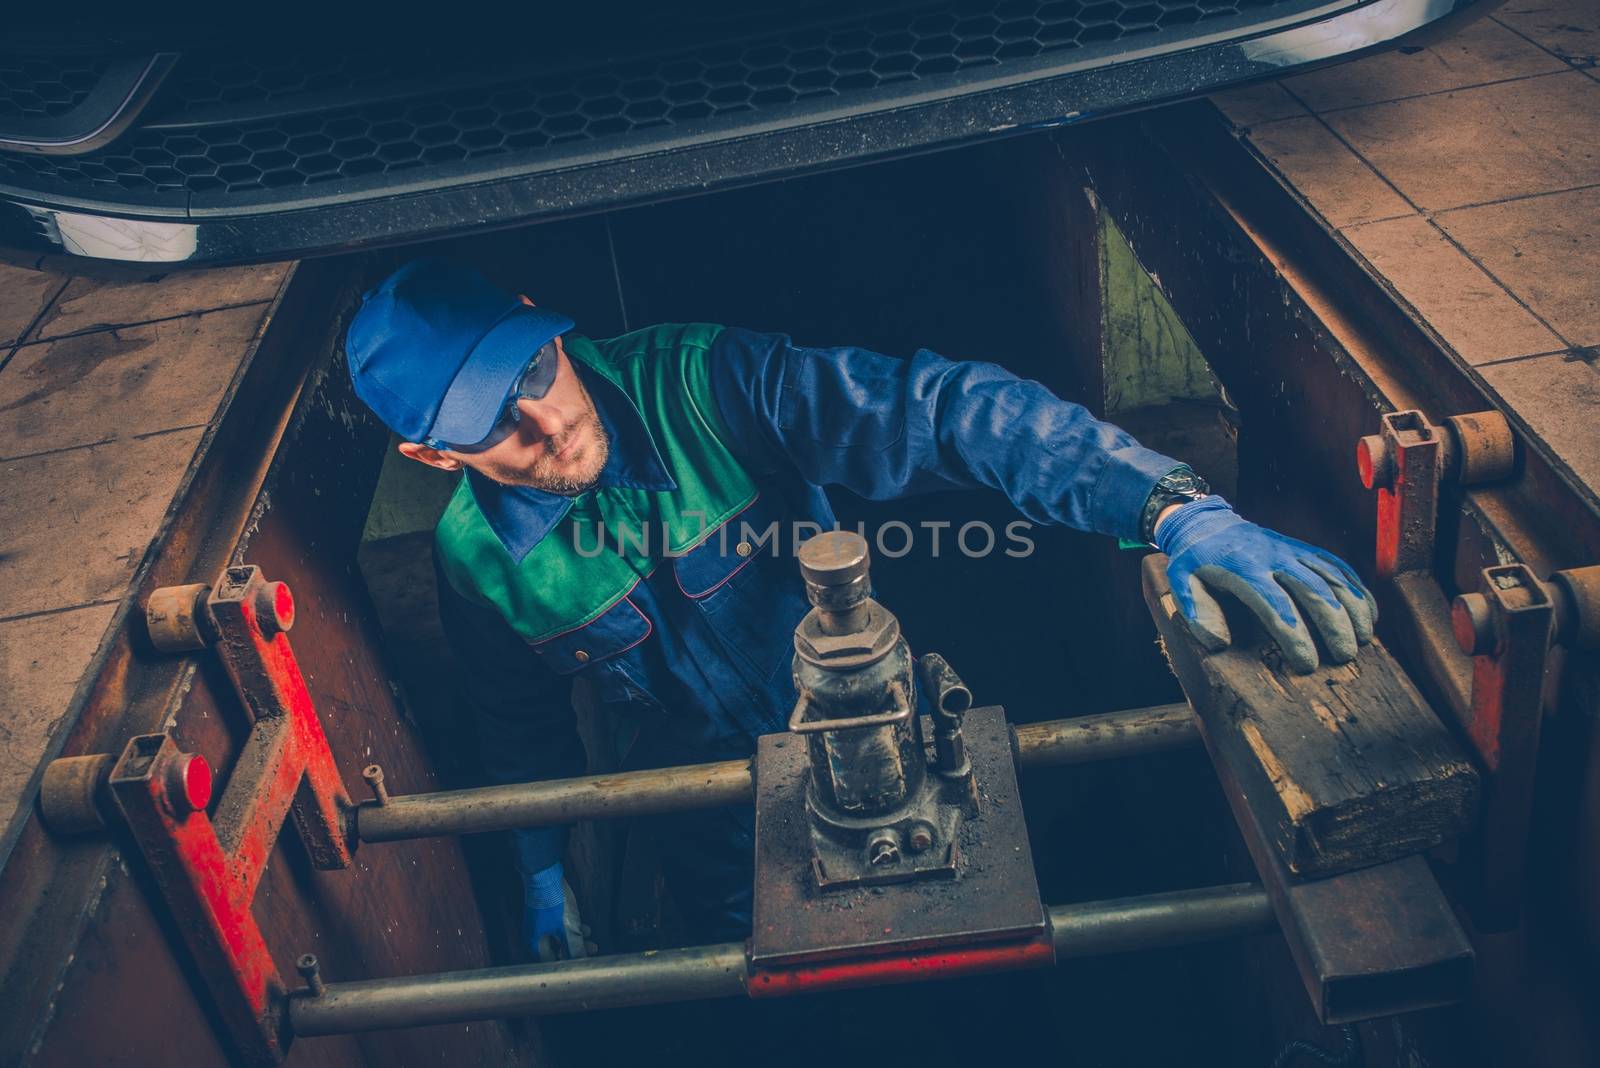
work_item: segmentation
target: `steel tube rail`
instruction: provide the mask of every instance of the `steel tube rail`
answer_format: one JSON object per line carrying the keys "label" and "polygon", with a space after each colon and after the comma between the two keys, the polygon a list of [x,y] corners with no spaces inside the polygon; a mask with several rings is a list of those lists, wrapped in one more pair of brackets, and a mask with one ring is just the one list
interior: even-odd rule
{"label": "steel tube rail", "polygon": [[342,983],[326,983],[322,994],[291,997],[287,1011],[296,1036],[326,1035],[532,1015],[553,1014],[732,996],[744,993],[749,968],[742,943],[721,944],[648,953],[602,956],[562,962]]}
{"label": "steel tube rail", "polygon": [[1088,957],[1149,948],[1160,948],[1268,932],[1278,928],[1269,896],[1259,884],[1235,884],[1054,907],[1048,910],[1048,920],[1057,959]]}
{"label": "steel tube rail", "polygon": [[[733,996],[747,992],[751,971],[743,943],[724,944],[542,964],[376,980],[325,984],[320,995],[302,991],[289,998],[287,1011],[294,1035],[306,1037],[531,1015],[544,1015]],[[1079,957],[1255,934],[1274,928],[1274,914],[1260,886],[1238,884],[1049,908],[1048,919],[1056,957]],[[938,979],[944,972],[932,969],[904,972],[907,979]]]}
{"label": "steel tube rail", "polygon": [[[735,760],[646,771],[388,797],[385,801],[363,803],[354,815],[354,832],[362,842],[379,842],[571,823],[583,819],[618,818],[692,810],[751,801],[754,792],[750,760]],[[1079,763],[1158,751],[1200,741],[1188,704],[1173,704],[1012,727],[1012,747],[1019,768]]]}
{"label": "steel tube rail", "polygon": [[1103,714],[1013,726],[1011,730],[1014,757],[1019,768],[1027,768],[1091,762],[1198,744],[1201,739],[1192,709],[1188,703],[1175,703]]}
{"label": "steel tube rail", "polygon": [[354,832],[363,842],[388,841],[571,823],[583,819],[620,818],[691,810],[751,801],[753,794],[751,760],[735,760],[643,771],[390,797],[385,803],[366,802],[356,810]]}

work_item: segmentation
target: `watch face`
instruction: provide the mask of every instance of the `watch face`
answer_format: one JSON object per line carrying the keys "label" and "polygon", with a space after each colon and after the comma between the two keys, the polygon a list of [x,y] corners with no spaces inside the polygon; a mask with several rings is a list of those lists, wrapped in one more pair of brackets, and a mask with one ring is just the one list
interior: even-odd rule
{"label": "watch face", "polygon": [[1166,474],[1158,480],[1147,501],[1141,517],[1141,533],[1147,542],[1152,539],[1155,522],[1168,506],[1200,499],[1208,495],[1210,491],[1209,485],[1189,468],[1183,467]]}
{"label": "watch face", "polygon": [[1158,487],[1174,495],[1192,498],[1205,495],[1209,490],[1207,483],[1191,470],[1182,470],[1163,477],[1158,483]]}

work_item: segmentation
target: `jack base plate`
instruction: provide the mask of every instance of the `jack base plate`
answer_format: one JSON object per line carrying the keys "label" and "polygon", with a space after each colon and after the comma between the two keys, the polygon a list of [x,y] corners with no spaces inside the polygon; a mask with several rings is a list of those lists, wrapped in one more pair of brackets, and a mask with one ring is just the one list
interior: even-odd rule
{"label": "jack base plate", "polygon": [[750,962],[764,967],[824,959],[898,953],[929,947],[1031,938],[1044,930],[1045,924],[1012,759],[1008,728],[1001,706],[972,709],[965,716],[964,733],[979,795],[979,815],[960,820],[954,876],[881,885],[819,889],[814,872],[810,822],[804,801],[809,769],[804,740],[787,732],[760,737],[756,760],[756,817],[754,923]]}

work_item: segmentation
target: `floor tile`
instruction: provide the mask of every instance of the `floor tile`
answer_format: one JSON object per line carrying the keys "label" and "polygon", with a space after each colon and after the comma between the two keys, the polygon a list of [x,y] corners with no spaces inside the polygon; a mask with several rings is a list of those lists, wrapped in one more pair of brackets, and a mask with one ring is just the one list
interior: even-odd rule
{"label": "floor tile", "polygon": [[1334,112],[1325,119],[1406,196],[1424,210],[1439,210],[1600,182],[1600,84],[1576,70],[1443,94]]}
{"label": "floor tile", "polygon": [[191,460],[204,428],[196,428],[153,437],[0,462],[0,617],[54,610],[122,596],[134,570],[150,542]]}
{"label": "floor tile", "polygon": [[1525,35],[1543,47],[1576,64],[1591,66],[1600,61],[1600,7],[1592,0],[1512,0],[1495,11],[1494,18]]}
{"label": "floor tile", "polygon": [[247,303],[272,300],[288,272],[290,264],[269,264],[174,273],[153,281],[122,282],[74,277],[29,339],[36,340],[105,327],[142,323]]}
{"label": "floor tile", "polygon": [[102,331],[29,344],[20,348],[0,376],[0,457],[18,456],[208,422],[262,322],[265,306],[260,304],[111,331]]}
{"label": "floor tile", "polygon": [[1560,349],[1566,346],[1426,220],[1417,216],[1351,227],[1342,233],[1467,363],[1475,363]]}
{"label": "floor tile", "polygon": [[59,275],[0,264],[0,348],[7,347],[22,337],[66,279]]}
{"label": "floor tile", "polygon": [[1249,127],[1262,123],[1306,114],[1306,108],[1296,100],[1278,82],[1266,82],[1231,90],[1214,95],[1210,98],[1236,126]]}
{"label": "floor tile", "polygon": [[1340,228],[1357,223],[1412,213],[1412,208],[1314,117],[1304,117],[1274,122],[1253,130],[1249,139],[1332,226]]}
{"label": "floor tile", "polygon": [[1600,370],[1578,359],[1559,354],[1479,368],[1480,375],[1574,474],[1591,488],[1600,485]]}
{"label": "floor tile", "polygon": [[103,639],[117,605],[106,604],[0,623],[0,836],[27,797],[29,785],[76,688]]}
{"label": "floor tile", "polygon": [[1473,23],[1446,39],[1413,54],[1391,51],[1285,80],[1284,85],[1316,112],[1402,98],[1566,69],[1567,64],[1498,23],[1487,19]]}
{"label": "floor tile", "polygon": [[1437,217],[1438,224],[1573,346],[1600,346],[1600,187],[1445,212]]}

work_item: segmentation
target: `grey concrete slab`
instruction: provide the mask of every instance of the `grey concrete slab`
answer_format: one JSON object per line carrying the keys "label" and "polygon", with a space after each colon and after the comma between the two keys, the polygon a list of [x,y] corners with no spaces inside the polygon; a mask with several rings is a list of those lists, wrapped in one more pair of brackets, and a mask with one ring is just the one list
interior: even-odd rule
{"label": "grey concrete slab", "polygon": [[1430,222],[1419,215],[1351,227],[1342,232],[1357,250],[1466,362],[1474,364],[1566,348],[1566,344],[1454,245]]}
{"label": "grey concrete slab", "polygon": [[203,428],[193,428],[142,438],[0,462],[0,615],[0,619],[111,600],[125,595],[130,578],[158,530],[159,525],[193,459]]}
{"label": "grey concrete slab", "polygon": [[[1600,183],[1600,84],[1575,70],[1424,97],[1331,112],[1325,120],[1406,197],[1424,211],[1436,211]],[[1287,124],[1274,124],[1265,130],[1276,130]]]}
{"label": "grey concrete slab", "polygon": [[1600,369],[1576,356],[1557,354],[1481,367],[1478,372],[1507,405],[1518,414],[1564,465],[1587,486],[1600,487]]}
{"label": "grey concrete slab", "polygon": [[1284,80],[1284,85],[1313,111],[1319,112],[1416,96],[1568,69],[1566,63],[1496,22],[1485,19],[1471,24],[1447,38],[1418,52],[1391,51]]}
{"label": "grey concrete slab", "polygon": [[1525,35],[1534,42],[1576,65],[1592,67],[1600,60],[1600,7],[1592,0],[1512,0],[1495,12],[1494,19]]}
{"label": "grey concrete slab", "polygon": [[1414,214],[1414,208],[1316,118],[1308,116],[1269,123],[1253,130],[1249,140],[1312,205],[1315,210],[1331,225],[1337,228],[1379,219]]}
{"label": "grey concrete slab", "polygon": [[111,281],[81,277],[72,279],[35,329],[28,336],[28,340],[41,340],[92,330],[131,325],[273,299],[282,285],[291,265],[284,263],[174,273],[153,281]]}
{"label": "grey concrete slab", "polygon": [[[69,280],[60,275],[0,264],[0,349],[6,348],[21,340],[55,295]],[[5,353],[0,351],[0,362],[4,361]]]}
{"label": "grey concrete slab", "polygon": [[1600,346],[1600,188],[1590,188],[1441,213],[1437,218],[1438,225],[1574,346]]}
{"label": "grey concrete slab", "polygon": [[262,322],[265,305],[254,305],[120,329],[76,335],[22,346],[0,376],[0,457],[12,457],[136,436],[209,421],[242,362]]}
{"label": "grey concrete slab", "polygon": [[21,619],[0,622],[0,828],[9,826],[18,809],[32,801],[26,790],[52,740],[68,704],[101,643],[117,606],[107,603]]}

